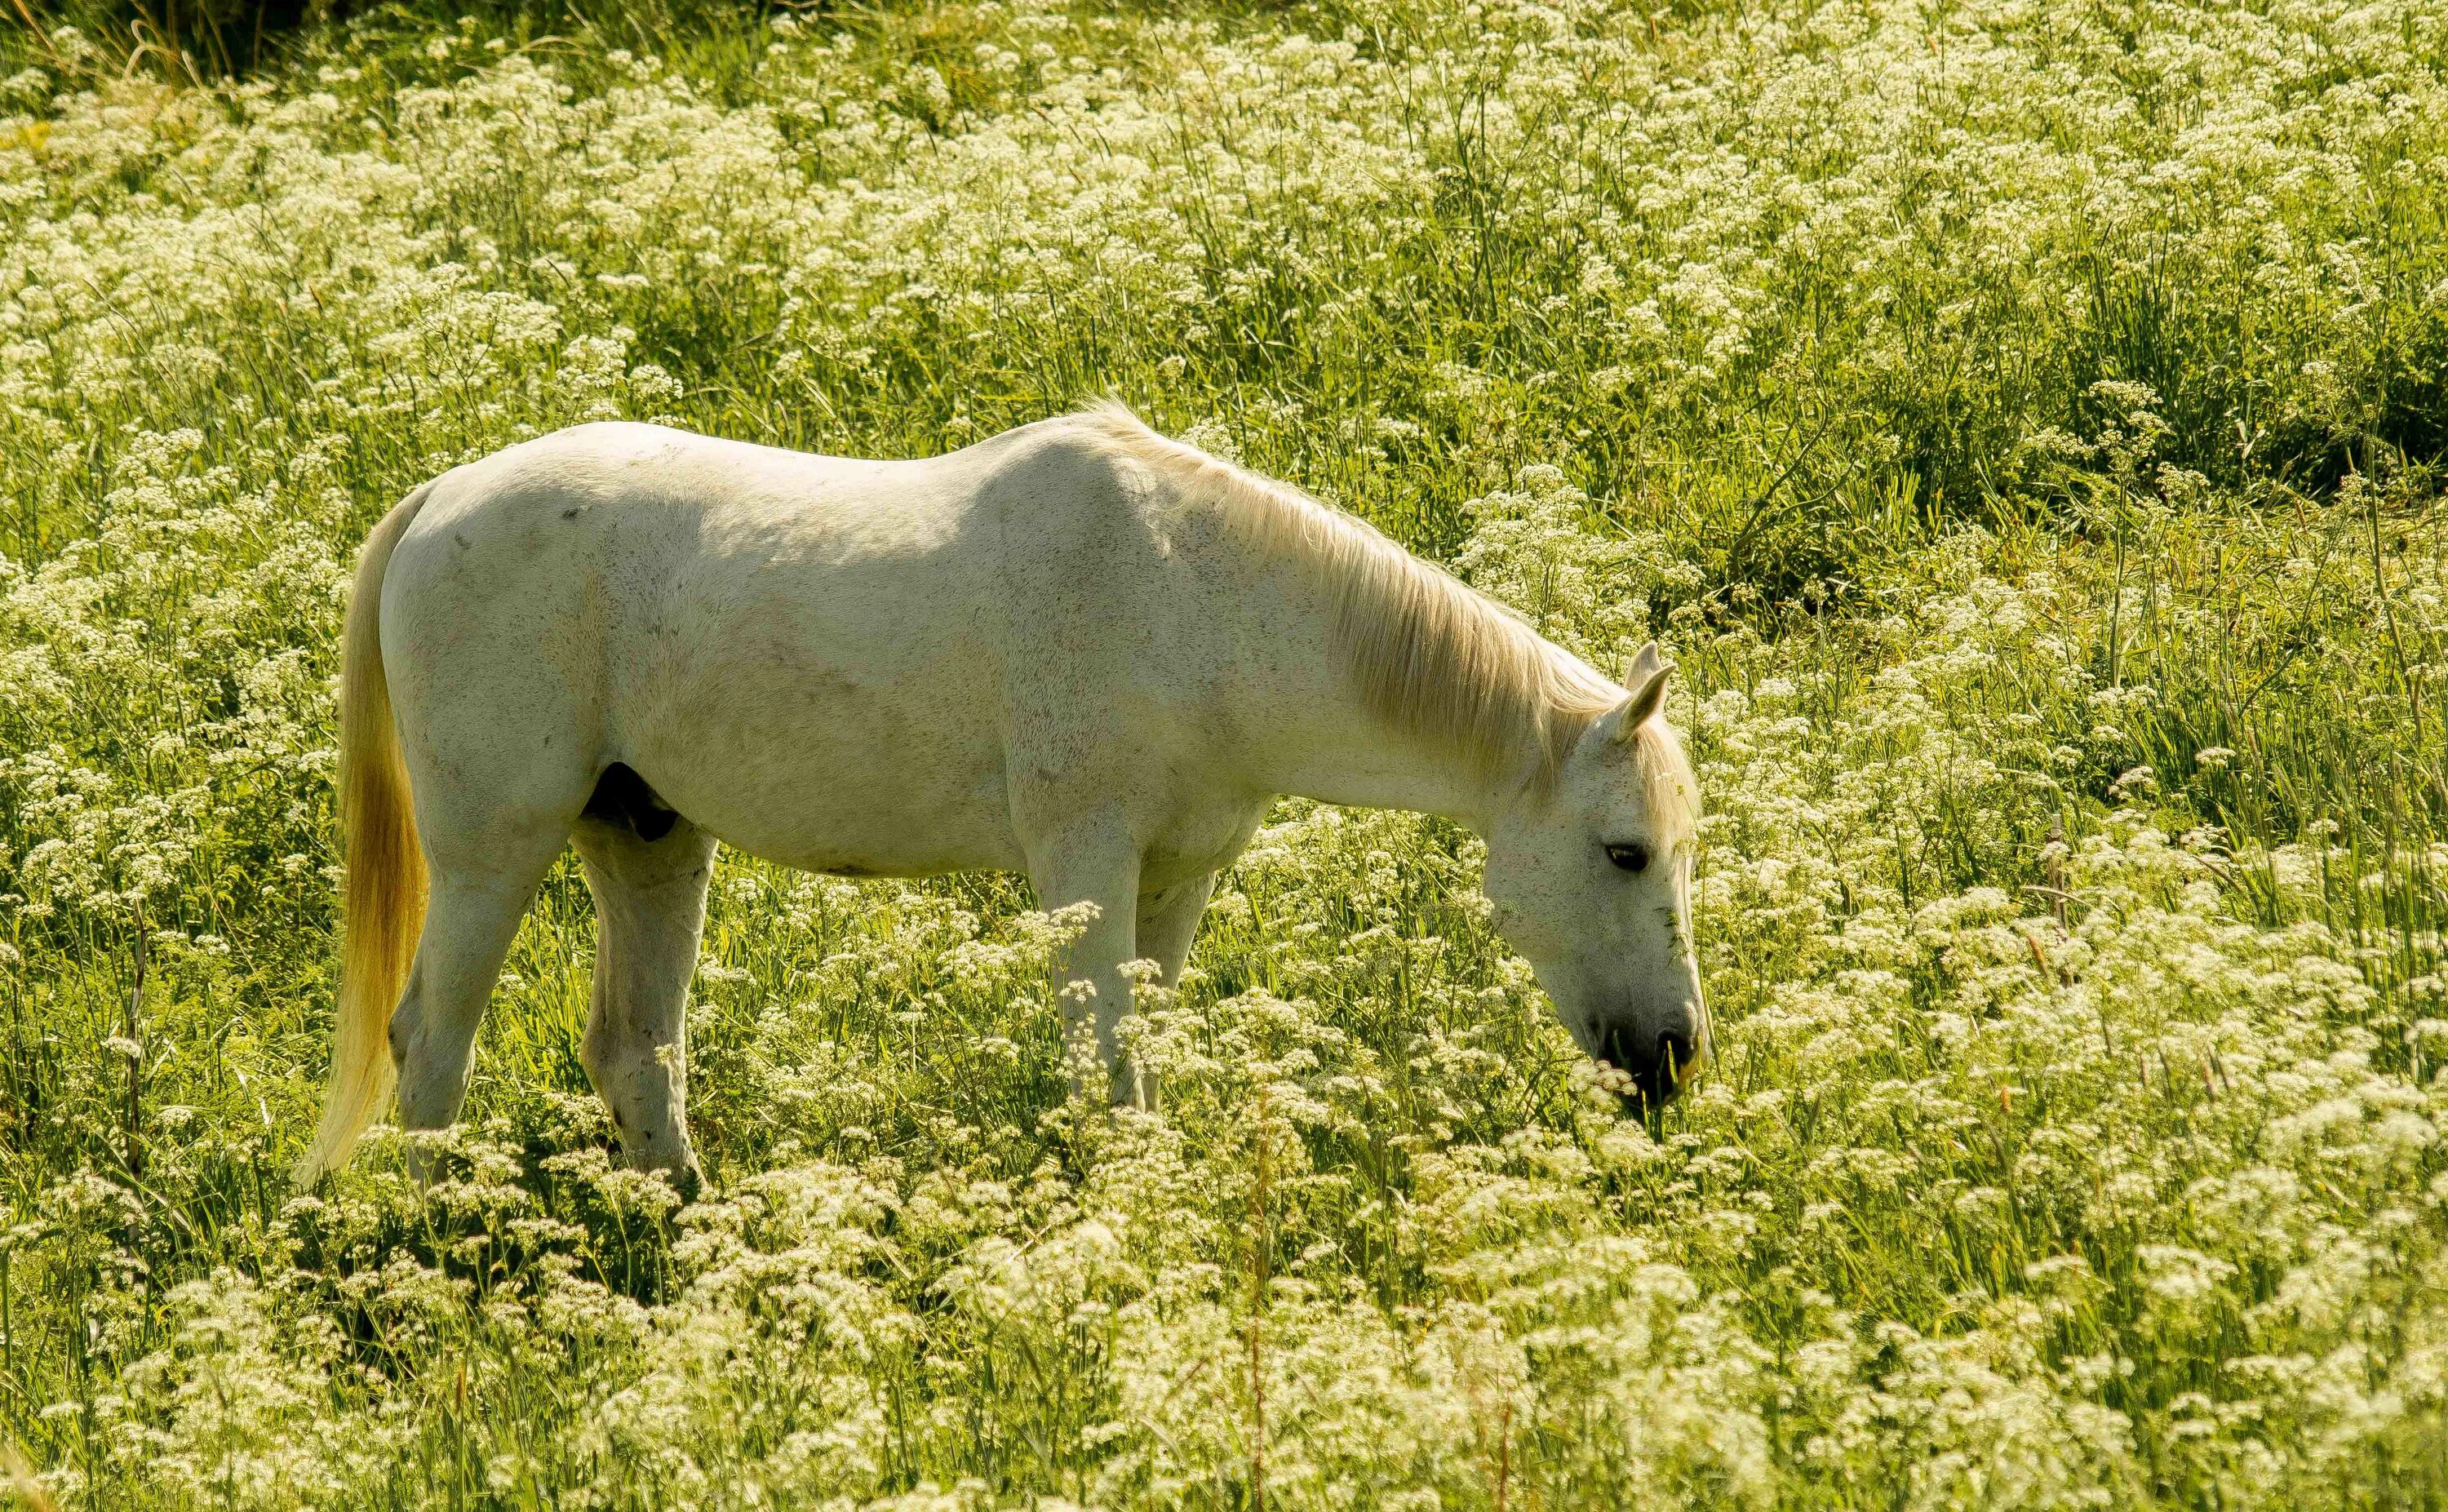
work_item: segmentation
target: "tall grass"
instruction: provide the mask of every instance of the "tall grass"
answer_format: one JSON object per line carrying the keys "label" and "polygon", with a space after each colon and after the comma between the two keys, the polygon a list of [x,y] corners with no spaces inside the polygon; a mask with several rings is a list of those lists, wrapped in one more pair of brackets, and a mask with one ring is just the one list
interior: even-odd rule
{"label": "tall grass", "polygon": [[[61,1506],[2426,1504],[2448,1486],[2443,1177],[2441,411],[2447,23],[2427,5],[1999,4],[1327,8],[1193,21],[1040,2],[833,14],[375,16],[315,32],[251,84],[172,83],[78,32],[17,38],[0,124],[0,1426]],[[924,455],[1100,393],[1377,520],[1605,665],[1663,634],[1709,805],[1697,902],[1720,1059],[1698,1093],[1648,1125],[1617,1118],[1486,916],[1476,839],[1441,822],[1286,802],[1219,892],[1179,992],[1150,991],[1137,1033],[1167,1089],[1160,1120],[1072,1102],[1042,965],[1062,932],[1010,877],[853,885],[724,857],[691,1014],[693,1119],[719,1195],[695,1209],[612,1165],[576,1053],[593,930],[574,868],[548,880],[507,968],[439,1184],[415,1188],[389,1136],[363,1167],[303,1197],[282,1177],[310,1130],[332,992],[331,674],[347,557],[389,503],[435,470],[560,423],[622,414],[828,451]]]}

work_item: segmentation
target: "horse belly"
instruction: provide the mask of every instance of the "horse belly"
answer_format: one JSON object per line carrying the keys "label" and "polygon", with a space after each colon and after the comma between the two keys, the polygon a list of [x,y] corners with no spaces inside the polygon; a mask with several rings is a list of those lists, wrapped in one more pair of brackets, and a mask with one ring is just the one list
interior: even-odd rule
{"label": "horse belly", "polygon": [[786,646],[764,642],[750,630],[736,630],[723,652],[674,667],[636,704],[640,718],[622,719],[631,763],[667,804],[735,849],[790,866],[846,875],[923,875],[961,870],[1019,867],[1023,860],[1011,828],[1002,744],[970,680],[941,665],[880,665],[827,657],[797,636]]}
{"label": "horse belly", "polygon": [[728,846],[759,857],[805,870],[847,876],[922,876],[960,871],[1020,868],[1024,860],[1010,833],[1006,806],[999,783],[947,785],[842,780],[848,763],[826,759],[833,753],[820,753],[800,769],[770,778],[707,784],[703,794],[691,791],[667,801]]}

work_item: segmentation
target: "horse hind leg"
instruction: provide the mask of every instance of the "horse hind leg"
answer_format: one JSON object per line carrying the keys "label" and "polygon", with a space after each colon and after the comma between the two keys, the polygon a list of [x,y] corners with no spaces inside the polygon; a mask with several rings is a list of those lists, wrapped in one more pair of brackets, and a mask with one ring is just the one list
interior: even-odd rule
{"label": "horse hind leg", "polygon": [[546,612],[511,594],[476,598],[493,556],[468,566],[466,542],[420,541],[412,529],[386,567],[381,594],[392,601],[380,624],[381,653],[392,714],[413,800],[416,833],[430,873],[428,911],[407,988],[389,1024],[402,1123],[410,1129],[440,1128],[456,1118],[467,1091],[473,1043],[503,963],[535,890],[569,841],[571,827],[596,776],[583,734],[600,724],[600,712],[573,697],[586,668],[564,646],[558,661],[537,655],[529,618]]}
{"label": "horse hind leg", "polygon": [[589,1019],[582,1044],[582,1062],[612,1117],[625,1165],[667,1174],[683,1199],[694,1199],[703,1187],[702,1171],[686,1130],[685,1006],[698,957],[716,842],[710,834],[660,805],[628,768],[616,766],[605,777],[573,834],[596,907],[598,938]]}
{"label": "horse hind leg", "polygon": [[[498,837],[483,866],[449,858],[460,848],[445,847],[433,867],[427,914],[408,986],[390,1022],[389,1037],[398,1074],[398,1098],[402,1126],[414,1131],[441,1128],[455,1120],[468,1089],[473,1043],[504,961],[538,884],[564,841],[561,834],[539,833]],[[412,1154],[411,1166],[422,1173],[425,1161]]]}

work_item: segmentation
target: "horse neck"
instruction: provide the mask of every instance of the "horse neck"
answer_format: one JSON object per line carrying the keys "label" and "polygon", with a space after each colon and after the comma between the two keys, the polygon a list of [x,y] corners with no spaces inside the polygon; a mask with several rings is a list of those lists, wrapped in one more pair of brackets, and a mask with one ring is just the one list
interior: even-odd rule
{"label": "horse neck", "polygon": [[[1418,721],[1390,716],[1364,692],[1336,629],[1346,593],[1385,592],[1392,619],[1409,622],[1415,602],[1401,598],[1404,574],[1381,571],[1388,558],[1411,560],[1371,532],[1354,533],[1310,513],[1326,507],[1281,497],[1266,480],[1243,477],[1237,484],[1202,457],[1193,464],[1136,431],[1121,443],[1192,496],[1207,496],[1187,513],[1220,529],[1186,531],[1181,543],[1208,567],[1212,613],[1199,618],[1210,665],[1224,664],[1245,745],[1236,752],[1262,791],[1304,795],[1343,805],[1405,809],[1456,818],[1484,833],[1540,771],[1543,754],[1536,718],[1524,718],[1514,748],[1494,753],[1456,733],[1412,728]],[[1477,599],[1456,585],[1460,599],[1439,602],[1467,618]],[[1430,614],[1451,632],[1452,616]],[[1477,612],[1499,615],[1494,605],[1479,604]]]}
{"label": "horse neck", "polygon": [[1312,717],[1286,722],[1276,733],[1284,737],[1271,754],[1258,785],[1268,792],[1294,794],[1338,805],[1406,810],[1448,817],[1485,834],[1501,808],[1501,784],[1451,753],[1425,750],[1421,741],[1393,734],[1351,700],[1345,701],[1340,720]]}
{"label": "horse neck", "polygon": [[1265,614],[1245,666],[1251,669],[1253,716],[1246,721],[1255,785],[1267,792],[1298,795],[1345,806],[1407,810],[1455,819],[1485,835],[1511,799],[1530,782],[1540,759],[1532,732],[1524,730],[1519,749],[1493,765],[1469,752],[1465,742],[1405,728],[1367,706],[1329,631],[1327,610],[1315,605]]}

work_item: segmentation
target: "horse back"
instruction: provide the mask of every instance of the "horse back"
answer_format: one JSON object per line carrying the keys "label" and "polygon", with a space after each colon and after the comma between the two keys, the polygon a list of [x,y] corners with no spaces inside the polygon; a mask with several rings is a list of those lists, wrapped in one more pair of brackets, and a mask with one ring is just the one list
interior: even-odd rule
{"label": "horse back", "polygon": [[1197,521],[1171,508],[1160,488],[1082,434],[1053,421],[944,457],[906,463],[821,457],[636,425],[584,426],[509,449],[440,479],[384,581],[383,645],[410,750],[514,763],[542,752],[588,781],[616,761],[638,773],[664,803],[744,850],[825,870],[905,872],[1018,863],[1009,797],[1018,759],[1025,781],[1066,774],[1102,784],[1124,747],[1163,763],[1211,738],[1214,659],[1196,644],[1215,607]]}

